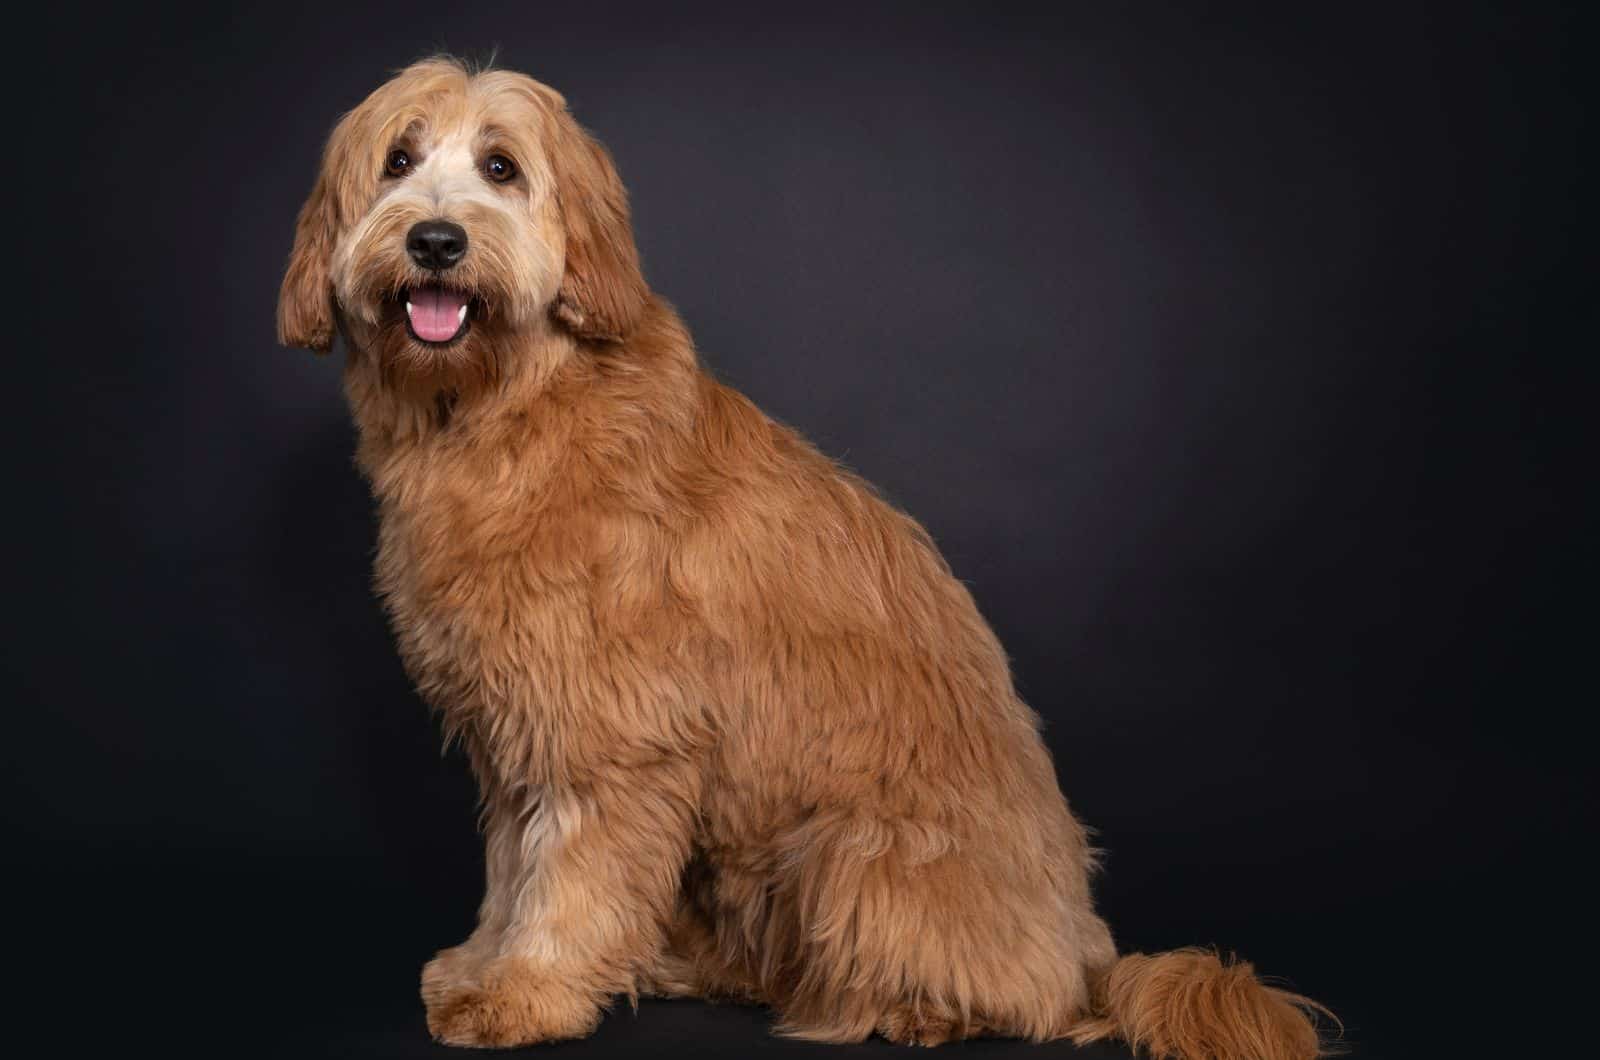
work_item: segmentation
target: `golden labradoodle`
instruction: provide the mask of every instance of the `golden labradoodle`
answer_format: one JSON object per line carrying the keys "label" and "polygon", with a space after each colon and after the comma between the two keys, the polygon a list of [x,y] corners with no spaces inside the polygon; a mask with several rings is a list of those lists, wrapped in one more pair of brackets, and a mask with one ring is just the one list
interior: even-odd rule
{"label": "golden labradoodle", "polygon": [[434,59],[407,68],[339,121],[299,219],[277,311],[281,342],[322,351],[346,339],[345,389],[359,430],[359,459],[382,513],[375,575],[410,675],[469,753],[484,802],[487,882],[475,932],[425,965],[420,985],[432,1034],[452,1045],[507,1046],[589,1034],[614,994],[732,998],[770,1006],[784,1034],[843,1043],[873,1035],[924,1045],[978,1034],[1087,1041],[1113,1036],[1176,1058],[1311,1058],[1319,1047],[1307,1000],[1260,984],[1250,969],[1195,950],[1119,957],[1089,894],[1093,854],[1061,794],[1033,712],[1016,696],[1001,647],[921,526],[702,369],[684,323],[641,277],[624,190],[606,152],[573,121],[561,94],[524,76]]}

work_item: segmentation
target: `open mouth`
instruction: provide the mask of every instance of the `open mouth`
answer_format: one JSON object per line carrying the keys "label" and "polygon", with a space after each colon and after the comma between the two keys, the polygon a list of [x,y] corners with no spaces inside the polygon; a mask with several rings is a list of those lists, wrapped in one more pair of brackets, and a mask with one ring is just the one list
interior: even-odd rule
{"label": "open mouth", "polygon": [[443,286],[430,284],[416,287],[402,293],[408,329],[412,337],[423,343],[441,345],[452,343],[466,332],[470,324],[472,298],[469,293]]}

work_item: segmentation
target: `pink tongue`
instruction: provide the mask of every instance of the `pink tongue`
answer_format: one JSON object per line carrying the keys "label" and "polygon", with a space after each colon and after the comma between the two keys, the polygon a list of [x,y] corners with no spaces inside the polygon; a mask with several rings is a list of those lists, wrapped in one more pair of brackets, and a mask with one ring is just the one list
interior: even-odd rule
{"label": "pink tongue", "polygon": [[454,338],[464,323],[460,308],[469,300],[467,294],[438,287],[418,287],[411,291],[409,312],[412,329],[419,338],[433,342],[443,342]]}

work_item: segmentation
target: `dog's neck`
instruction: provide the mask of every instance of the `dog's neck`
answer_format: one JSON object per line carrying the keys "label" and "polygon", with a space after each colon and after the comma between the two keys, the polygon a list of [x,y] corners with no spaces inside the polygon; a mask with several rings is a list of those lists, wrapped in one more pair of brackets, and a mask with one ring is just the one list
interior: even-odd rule
{"label": "dog's neck", "polygon": [[528,472],[529,489],[538,489],[542,471],[554,477],[565,460],[582,459],[592,472],[597,464],[641,445],[663,455],[675,444],[688,444],[696,419],[697,401],[703,379],[689,335],[671,307],[653,299],[636,330],[622,343],[582,343],[557,326],[533,328],[499,350],[494,373],[465,372],[419,382],[415,377],[398,379],[370,351],[350,343],[345,372],[346,391],[359,434],[358,462],[381,502],[397,499],[431,470],[458,475],[464,462],[487,468],[512,457]]}

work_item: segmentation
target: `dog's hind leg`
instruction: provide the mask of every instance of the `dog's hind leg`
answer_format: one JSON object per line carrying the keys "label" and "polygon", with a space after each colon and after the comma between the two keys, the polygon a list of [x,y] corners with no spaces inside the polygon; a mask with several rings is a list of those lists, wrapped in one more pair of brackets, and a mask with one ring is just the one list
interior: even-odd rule
{"label": "dog's hind leg", "polygon": [[713,872],[699,856],[686,868],[676,908],[666,928],[664,944],[654,967],[640,978],[639,992],[662,997],[688,997],[760,1004],[765,997],[755,976],[736,947],[721,945],[715,919],[715,885]]}
{"label": "dog's hind leg", "polygon": [[1090,975],[1115,957],[1109,933],[1085,902],[1074,907],[1048,859],[1023,850],[1009,837],[975,828],[963,835],[914,821],[873,821],[857,816],[819,827],[812,824],[783,887],[795,896],[804,941],[803,970],[793,994],[780,1006],[780,1034],[825,1041],[858,1041],[875,1033],[898,1042],[924,1045],[987,1034],[1042,1040],[1062,1035],[1073,1014],[1088,1009]]}
{"label": "dog's hind leg", "polygon": [[681,906],[668,928],[666,941],[653,968],[639,979],[639,993],[668,998],[697,998],[755,1004],[764,1001],[757,981],[738,961],[729,959],[719,947],[714,928],[700,911]]}

